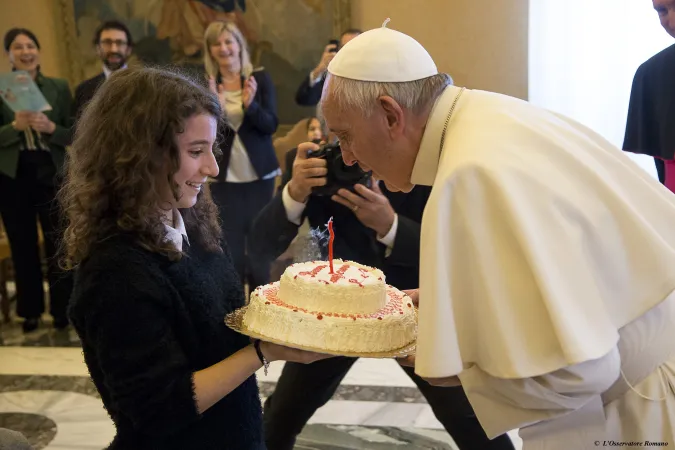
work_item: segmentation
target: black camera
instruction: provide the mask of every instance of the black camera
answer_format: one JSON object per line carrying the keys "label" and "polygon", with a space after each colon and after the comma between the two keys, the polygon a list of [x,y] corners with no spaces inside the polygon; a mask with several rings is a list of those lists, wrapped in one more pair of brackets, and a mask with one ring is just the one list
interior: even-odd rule
{"label": "black camera", "polygon": [[323,196],[331,196],[337,193],[338,190],[343,188],[355,192],[354,187],[357,184],[361,184],[369,188],[372,186],[372,173],[363,171],[357,164],[349,166],[344,163],[339,143],[324,144],[320,149],[307,151],[307,158],[321,158],[326,160],[327,166],[326,185],[312,188],[312,195]]}

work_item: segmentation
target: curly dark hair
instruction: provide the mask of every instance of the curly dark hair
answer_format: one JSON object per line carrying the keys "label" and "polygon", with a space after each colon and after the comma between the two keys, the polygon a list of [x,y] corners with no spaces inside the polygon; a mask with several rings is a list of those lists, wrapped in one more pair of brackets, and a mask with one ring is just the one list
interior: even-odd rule
{"label": "curly dark hair", "polygon": [[[220,125],[222,110],[217,96],[201,85],[178,73],[152,68],[116,70],[101,87],[87,107],[78,122],[75,139],[68,156],[66,181],[59,194],[59,199],[66,215],[67,225],[62,244],[63,261],[65,268],[73,268],[88,257],[96,243],[120,233],[133,235],[139,244],[146,249],[166,255],[172,260],[179,260],[182,254],[168,242],[159,206],[162,178],[166,173],[175,198],[179,197],[179,188],[173,178],[180,166],[180,154],[175,140],[176,134],[181,133],[188,118],[201,114],[214,116]],[[182,212],[188,233],[209,251],[222,252],[220,226],[217,208],[211,197],[209,189],[205,186],[193,207]]]}

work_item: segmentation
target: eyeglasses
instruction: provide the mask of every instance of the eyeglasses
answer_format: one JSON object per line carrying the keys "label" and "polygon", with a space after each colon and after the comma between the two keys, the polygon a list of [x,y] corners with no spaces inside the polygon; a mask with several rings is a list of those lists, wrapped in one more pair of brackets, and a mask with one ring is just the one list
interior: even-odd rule
{"label": "eyeglasses", "polygon": [[121,48],[121,47],[125,47],[129,44],[126,41],[122,40],[111,40],[107,39],[105,40],[99,41],[99,44],[104,47],[111,47],[114,45],[113,44]]}

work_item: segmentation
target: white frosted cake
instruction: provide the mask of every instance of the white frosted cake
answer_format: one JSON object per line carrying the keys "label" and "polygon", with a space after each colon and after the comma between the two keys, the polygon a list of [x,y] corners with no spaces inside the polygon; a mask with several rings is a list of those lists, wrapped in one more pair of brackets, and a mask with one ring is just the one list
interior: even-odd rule
{"label": "white frosted cake", "polygon": [[252,294],[242,324],[252,332],[271,338],[276,341],[335,352],[356,353],[369,353],[388,352],[408,346],[416,340],[416,316],[411,299],[401,292],[385,283],[385,276],[380,270],[349,261],[334,260],[334,269],[331,275],[328,261],[317,261],[294,264],[287,268],[280,281],[256,289]]}

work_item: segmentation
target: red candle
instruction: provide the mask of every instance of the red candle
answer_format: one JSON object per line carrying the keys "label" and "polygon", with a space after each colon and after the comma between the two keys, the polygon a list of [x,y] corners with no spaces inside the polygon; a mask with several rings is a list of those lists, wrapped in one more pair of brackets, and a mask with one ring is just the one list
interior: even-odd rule
{"label": "red candle", "polygon": [[332,223],[333,225],[333,221],[332,217],[331,217],[328,222],[328,228],[330,236],[329,238],[328,251],[330,270],[330,274],[334,274],[333,265],[333,249],[334,233]]}

